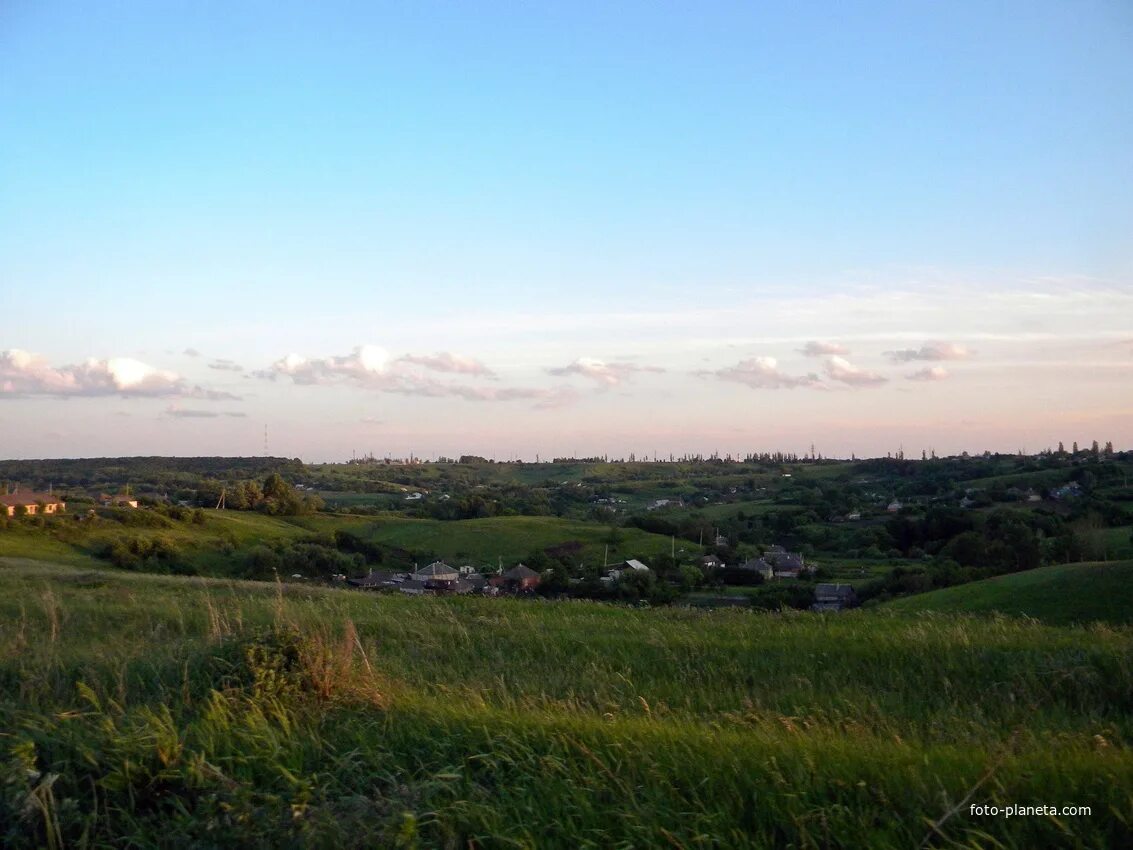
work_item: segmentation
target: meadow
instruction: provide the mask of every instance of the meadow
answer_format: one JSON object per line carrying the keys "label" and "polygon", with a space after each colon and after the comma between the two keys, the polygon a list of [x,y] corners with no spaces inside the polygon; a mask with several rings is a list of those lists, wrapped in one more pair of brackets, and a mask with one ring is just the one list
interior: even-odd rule
{"label": "meadow", "polygon": [[[1133,629],[1103,625],[1060,627],[1025,619],[871,609],[830,616],[738,610],[636,609],[595,603],[380,596],[312,587],[137,574],[2,557],[0,574],[0,842],[9,847],[685,847],[1118,847],[1133,843]],[[972,816],[970,803],[1089,805],[1089,816],[1014,818]]]}
{"label": "meadow", "polygon": [[1060,625],[1089,622],[1106,622],[1117,625],[1133,625],[1133,560],[1123,561],[1058,565],[1005,575],[885,602],[885,607],[898,611],[953,613],[998,613],[1025,616]]}
{"label": "meadow", "polygon": [[[436,558],[488,568],[502,563],[509,565],[549,548],[562,547],[574,561],[598,567],[608,557],[611,564],[625,558],[646,558],[671,551],[672,539],[635,528],[612,528],[601,524],[550,517],[512,516],[442,522],[390,514],[371,516],[319,514],[290,517],[270,516],[250,511],[220,511],[205,510],[201,522],[169,521],[150,526],[122,525],[116,522],[80,523],[72,516],[61,517],[45,529],[26,523],[12,523],[0,533],[0,556],[35,558],[79,565],[96,565],[98,555],[119,539],[164,540],[178,549],[177,562],[190,572],[223,577],[237,575],[240,561],[246,551],[259,544],[296,542],[308,539],[332,539],[335,531],[346,531],[388,550],[391,563],[426,561]],[[686,541],[678,546],[693,549]]]}
{"label": "meadow", "polygon": [[443,522],[437,520],[392,516],[374,518],[360,533],[375,542],[412,551],[428,551],[454,562],[470,562],[475,565],[492,565],[502,559],[505,564],[527,557],[534,552],[567,544],[580,544],[576,550],[577,559],[593,565],[608,557],[611,563],[621,558],[643,558],[669,552],[674,544],[668,537],[633,528],[611,528],[597,523],[546,517],[506,516]]}

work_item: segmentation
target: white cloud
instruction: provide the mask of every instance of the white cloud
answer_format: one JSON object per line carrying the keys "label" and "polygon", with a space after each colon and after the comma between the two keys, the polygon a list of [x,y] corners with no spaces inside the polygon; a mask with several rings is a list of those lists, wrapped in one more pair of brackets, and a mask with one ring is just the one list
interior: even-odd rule
{"label": "white cloud", "polygon": [[846,355],[850,353],[848,348],[840,343],[828,341],[807,341],[807,344],[797,351],[807,357],[816,357],[832,355]]}
{"label": "white cloud", "polygon": [[823,388],[821,380],[814,373],[801,376],[792,376],[782,371],[778,366],[777,360],[772,357],[757,357],[744,360],[733,366],[709,372],[701,371],[695,374],[704,375],[712,375],[722,380],[737,382],[756,389],[792,389],[798,387]]}
{"label": "white cloud", "polygon": [[273,379],[278,376],[289,376],[296,384],[331,384],[345,381],[378,386],[388,383],[391,377],[387,369],[389,357],[385,350],[377,346],[363,345],[354,348],[351,354],[311,360],[293,352],[274,362],[268,370],[256,372],[256,376]]}
{"label": "white cloud", "polygon": [[0,352],[0,396],[18,397],[23,396],[88,397],[115,395],[147,397],[178,396],[209,399],[237,399],[233,395],[190,385],[176,373],[158,369],[132,358],[89,359],[81,364],[54,367],[43,357],[16,348]]}
{"label": "white cloud", "polygon": [[865,370],[852,364],[844,358],[839,356],[830,356],[825,363],[825,372],[830,379],[853,386],[878,386],[887,382],[887,378],[876,373]]}
{"label": "white cloud", "polygon": [[415,365],[439,372],[493,377],[494,373],[479,361],[473,358],[454,355],[448,352],[442,352],[435,355],[404,355],[397,361]]}
{"label": "white cloud", "polygon": [[916,361],[937,361],[966,359],[969,355],[968,349],[960,345],[948,342],[929,342],[917,349],[905,349],[884,352],[886,356],[896,363]]}
{"label": "white cloud", "polygon": [[933,382],[946,380],[949,376],[949,372],[943,367],[937,365],[932,367],[928,367],[906,375],[906,379],[912,381]]}
{"label": "white cloud", "polygon": [[208,364],[208,368],[215,370],[240,372],[244,370],[240,365],[229,359],[218,358],[213,360]]}
{"label": "white cloud", "polygon": [[616,386],[633,374],[644,372],[660,373],[665,371],[659,367],[643,366],[627,362],[616,362],[608,363],[601,360],[587,357],[582,357],[563,367],[546,368],[548,374],[561,377],[575,375],[581,376],[595,381],[607,387]]}

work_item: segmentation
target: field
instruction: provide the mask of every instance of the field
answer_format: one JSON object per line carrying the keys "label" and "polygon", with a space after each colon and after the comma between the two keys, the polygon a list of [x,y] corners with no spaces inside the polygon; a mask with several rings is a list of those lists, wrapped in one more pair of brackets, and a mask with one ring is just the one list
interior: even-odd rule
{"label": "field", "polygon": [[[671,551],[671,539],[634,528],[617,529],[613,537],[608,526],[549,517],[516,516],[445,522],[392,515],[369,517],[323,514],[294,517],[273,517],[254,512],[207,510],[203,524],[176,521],[160,527],[123,526],[109,520],[89,527],[63,518],[60,533],[53,535],[32,526],[14,524],[0,534],[0,556],[35,558],[79,565],[97,566],[96,554],[118,538],[165,538],[180,548],[179,560],[197,574],[229,577],[247,550],[260,542],[297,541],[316,534],[325,537],[342,528],[384,546],[408,551],[418,558],[438,557],[488,567],[499,563],[512,564],[536,551],[565,544],[571,546],[572,557],[595,566],[608,556],[611,563],[624,558],[643,558]],[[686,541],[677,544],[691,550],[695,548]]]}
{"label": "field", "polygon": [[[669,538],[633,528],[619,528],[612,538],[609,528],[599,524],[548,517],[497,517],[447,522],[391,516],[374,520],[364,527],[363,533],[372,541],[414,551],[430,551],[440,557],[454,561],[469,561],[476,565],[492,565],[503,559],[504,563],[513,562],[539,550],[571,542],[582,543],[578,556],[591,564],[599,563],[605,556],[608,545],[610,559],[641,558],[647,559],[650,555],[669,552],[672,544]],[[694,548],[690,543],[682,542],[690,550]]]}
{"label": "field", "polygon": [[1133,561],[1052,566],[997,577],[891,601],[884,606],[893,610],[972,613],[989,612],[1028,616],[1052,624],[1098,621],[1116,624],[1133,624]]}
{"label": "field", "polygon": [[[1133,843],[1133,629],[1056,627],[1025,620],[864,610],[838,616],[627,608],[599,604],[389,597],[326,589],[126,573],[0,558],[0,844],[11,847],[207,846],[604,848],[611,847],[983,848],[1116,847]],[[969,803],[1089,805],[1091,815],[1002,818],[970,815]]]}

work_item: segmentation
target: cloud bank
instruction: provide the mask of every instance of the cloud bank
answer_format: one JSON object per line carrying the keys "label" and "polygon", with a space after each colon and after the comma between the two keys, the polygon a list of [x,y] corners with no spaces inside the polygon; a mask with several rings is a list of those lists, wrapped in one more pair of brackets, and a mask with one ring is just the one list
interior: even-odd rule
{"label": "cloud bank", "polygon": [[89,359],[81,364],[54,367],[43,357],[16,348],[0,352],[0,397],[46,396],[59,398],[112,396],[161,397],[171,396],[212,400],[237,400],[238,396],[193,385],[175,373],[155,368],[132,358]]}
{"label": "cloud bank", "polygon": [[255,372],[256,377],[273,380],[288,376],[296,385],[348,385],[375,391],[401,395],[439,398],[454,397],[470,401],[495,402],[530,400],[546,404],[562,398],[562,393],[552,389],[473,385],[447,382],[425,373],[420,369],[494,379],[495,375],[479,361],[446,353],[430,356],[406,355],[392,359],[384,348],[371,345],[354,347],[350,354],[310,359],[298,354],[290,354],[278,360],[268,369]]}

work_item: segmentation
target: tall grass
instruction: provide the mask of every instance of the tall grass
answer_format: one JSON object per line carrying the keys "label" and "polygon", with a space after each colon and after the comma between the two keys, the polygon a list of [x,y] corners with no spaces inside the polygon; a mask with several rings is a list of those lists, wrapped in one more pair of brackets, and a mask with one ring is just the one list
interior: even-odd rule
{"label": "tall grass", "polygon": [[[341,591],[87,571],[25,563],[0,569],[0,838],[4,846],[797,847],[1114,847],[1133,842],[1133,629],[1054,628],[1026,620],[861,612],[830,618],[740,611],[636,610],[596,604],[377,597]],[[1093,816],[1072,818],[977,818],[960,805],[969,796],[974,803],[1091,804]]]}

